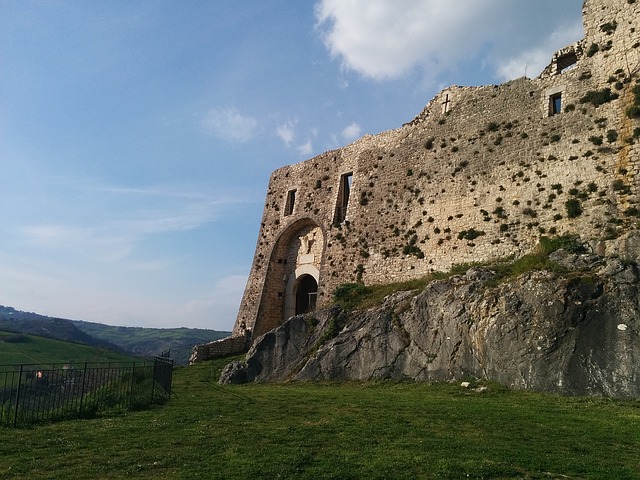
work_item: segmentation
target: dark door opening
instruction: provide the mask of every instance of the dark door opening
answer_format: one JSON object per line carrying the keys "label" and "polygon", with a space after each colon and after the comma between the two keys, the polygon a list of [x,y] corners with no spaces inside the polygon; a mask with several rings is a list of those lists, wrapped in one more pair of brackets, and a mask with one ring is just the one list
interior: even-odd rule
{"label": "dark door opening", "polygon": [[298,283],[296,291],[296,303],[295,314],[297,315],[311,312],[315,310],[318,286],[314,277],[310,275],[303,275]]}

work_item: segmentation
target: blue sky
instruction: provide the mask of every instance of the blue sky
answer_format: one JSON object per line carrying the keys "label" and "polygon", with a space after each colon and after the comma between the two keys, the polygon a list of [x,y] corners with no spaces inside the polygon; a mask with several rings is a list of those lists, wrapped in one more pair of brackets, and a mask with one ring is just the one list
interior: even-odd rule
{"label": "blue sky", "polygon": [[451,84],[474,85],[498,83],[524,75],[535,77],[550,60],[554,51],[581,38],[581,0],[271,0],[29,1],[0,0],[0,304],[49,315],[119,325],[158,327],[193,327],[231,330],[253,257],[270,171],[349,143],[365,134],[396,128],[413,118],[439,90]]}

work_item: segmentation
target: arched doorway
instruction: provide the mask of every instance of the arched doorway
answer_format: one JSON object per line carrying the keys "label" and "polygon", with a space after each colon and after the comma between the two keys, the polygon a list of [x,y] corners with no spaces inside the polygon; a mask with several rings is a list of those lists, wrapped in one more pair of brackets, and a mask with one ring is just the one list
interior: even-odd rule
{"label": "arched doorway", "polygon": [[[254,338],[276,327],[299,312],[315,308],[313,292],[322,293],[319,268],[322,263],[325,236],[323,230],[311,218],[303,218],[288,226],[278,238],[269,256],[268,268],[260,294],[259,306],[254,324],[246,323],[251,328]],[[311,276],[315,283],[308,279],[302,283],[304,276]],[[298,294],[306,296],[306,301],[302,299],[298,300]],[[243,303],[248,294],[246,289]],[[256,292],[261,286],[256,284]]]}
{"label": "arched doorway", "polygon": [[313,265],[304,265],[297,268],[295,272],[290,276],[287,283],[285,299],[285,320],[295,315],[303,313],[307,313],[315,309],[319,282],[319,270]]}
{"label": "arched doorway", "polygon": [[317,281],[313,276],[306,274],[300,278],[297,284],[295,295],[295,314],[297,315],[311,312],[315,310],[318,287]]}

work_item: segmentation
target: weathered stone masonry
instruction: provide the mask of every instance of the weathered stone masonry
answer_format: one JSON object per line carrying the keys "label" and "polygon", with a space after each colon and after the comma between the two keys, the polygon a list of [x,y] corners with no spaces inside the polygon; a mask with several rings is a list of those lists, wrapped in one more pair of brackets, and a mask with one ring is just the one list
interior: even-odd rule
{"label": "weathered stone masonry", "polygon": [[[233,334],[249,329],[255,339],[297,313],[329,304],[332,291],[340,284],[357,281],[376,284],[405,280],[448,268],[453,264],[523,254],[533,249],[540,235],[580,234],[597,248],[599,240],[615,236],[637,224],[640,122],[624,114],[633,101],[640,61],[640,2],[629,0],[586,0],[582,9],[585,39],[556,53],[549,67],[536,79],[521,78],[502,85],[475,87],[451,86],[437,95],[414,120],[398,129],[364,137],[350,145],[275,171],[270,180],[254,259]],[[606,101],[589,101],[597,91]]]}

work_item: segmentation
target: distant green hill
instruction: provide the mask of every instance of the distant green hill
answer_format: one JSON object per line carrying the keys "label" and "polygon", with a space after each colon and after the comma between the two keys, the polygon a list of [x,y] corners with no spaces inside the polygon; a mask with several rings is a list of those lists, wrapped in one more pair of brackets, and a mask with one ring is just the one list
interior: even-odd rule
{"label": "distant green hill", "polygon": [[231,332],[204,329],[180,328],[167,328],[163,329],[151,328],[116,326],[110,326],[102,324],[81,321],[72,322],[81,330],[95,338],[117,345],[127,352],[141,356],[148,356],[172,349],[180,348],[185,349],[192,345],[205,343],[227,337]]}
{"label": "distant green hill", "polygon": [[178,328],[167,328],[163,329],[135,327],[113,326],[89,322],[50,317],[30,312],[19,311],[11,307],[0,305],[0,330],[35,335],[83,344],[109,349],[125,354],[129,354],[142,357],[150,357],[169,350],[177,363],[185,363],[189,355],[190,346],[205,343],[229,336],[231,332],[204,329]]}
{"label": "distant green hill", "polygon": [[7,306],[0,306],[0,330],[36,335],[71,342],[80,343],[88,345],[110,349],[116,351],[122,350],[117,344],[111,343],[105,340],[93,337],[77,327],[71,320],[46,316],[30,312],[23,312]]}
{"label": "distant green hill", "polygon": [[35,364],[48,365],[54,363],[71,363],[121,361],[140,360],[127,355],[102,348],[32,335],[5,331],[0,331],[0,365],[29,364]]}

